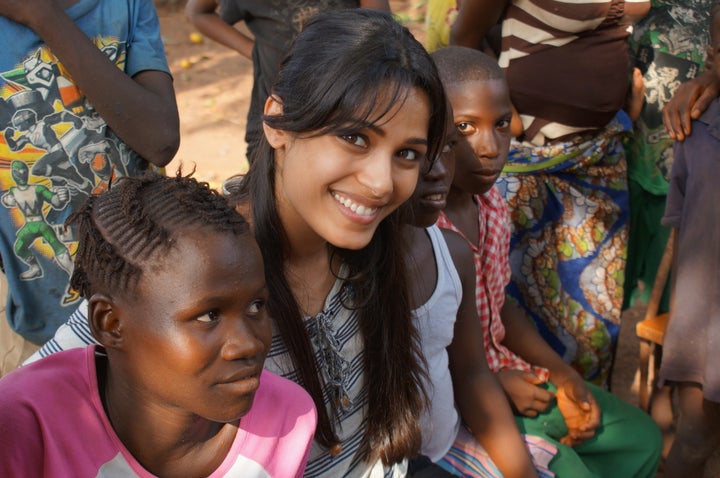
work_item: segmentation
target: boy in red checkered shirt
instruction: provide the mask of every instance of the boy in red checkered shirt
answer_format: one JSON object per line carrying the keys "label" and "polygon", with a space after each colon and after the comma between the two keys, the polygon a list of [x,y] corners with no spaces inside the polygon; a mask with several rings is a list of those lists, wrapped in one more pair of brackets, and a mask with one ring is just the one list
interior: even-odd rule
{"label": "boy in red checkered shirt", "polygon": [[[465,238],[473,250],[477,277],[476,296],[479,317],[482,322],[486,357],[491,370],[497,373],[514,409],[521,432],[542,437],[557,445],[558,451],[549,468],[560,477],[610,476],[623,477],[653,477],[660,459],[661,443],[659,430],[650,417],[606,391],[585,382],[575,370],[558,356],[539,334],[526,314],[513,302],[505,300],[505,288],[510,279],[509,252],[510,224],[506,205],[494,185],[506,161],[511,137],[510,126],[512,111],[508,90],[502,71],[493,59],[476,50],[452,45],[432,53],[454,111],[455,125],[471,146],[477,158],[472,170],[456,172],[445,210],[438,222],[438,226],[455,231]],[[457,444],[458,452],[462,452],[462,444]]]}

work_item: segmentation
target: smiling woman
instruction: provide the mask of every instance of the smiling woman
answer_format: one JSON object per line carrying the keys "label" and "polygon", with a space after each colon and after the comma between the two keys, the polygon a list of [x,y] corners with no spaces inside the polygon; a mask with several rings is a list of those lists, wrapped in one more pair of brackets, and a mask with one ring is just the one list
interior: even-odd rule
{"label": "smiling woman", "polygon": [[411,33],[386,14],[353,8],[319,16],[307,25],[283,64],[265,108],[264,125],[266,139],[236,195],[239,202],[251,207],[256,236],[265,260],[275,334],[266,367],[301,383],[313,395],[319,414],[318,429],[306,472],[306,476],[404,476],[404,460],[419,451],[420,437],[418,419],[425,403],[420,383],[422,361],[408,299],[408,281],[402,252],[405,248],[398,207],[412,195],[424,157],[435,158],[443,143],[446,115],[444,94],[435,66]]}
{"label": "smiling woman", "polygon": [[[318,410],[318,427],[304,476],[348,477],[405,476],[407,458],[416,455],[420,445],[419,417],[426,403],[420,380],[424,372],[417,334],[410,310],[408,280],[403,251],[407,249],[402,233],[399,206],[413,194],[422,161],[435,158],[442,148],[447,116],[444,91],[433,62],[420,43],[388,14],[360,8],[319,15],[306,26],[283,63],[272,94],[265,104],[264,133],[257,157],[246,176],[225,184],[239,208],[249,213],[264,261],[273,337],[264,368],[297,382],[310,393]],[[38,356],[86,343],[87,320],[81,307]]]}

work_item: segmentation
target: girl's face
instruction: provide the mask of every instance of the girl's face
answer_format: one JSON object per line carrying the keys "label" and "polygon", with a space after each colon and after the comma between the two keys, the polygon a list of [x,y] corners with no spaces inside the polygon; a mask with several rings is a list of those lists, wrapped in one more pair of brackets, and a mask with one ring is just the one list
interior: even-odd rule
{"label": "girl's face", "polygon": [[263,262],[258,248],[250,233],[240,237],[201,228],[183,231],[171,252],[164,257],[146,264],[135,294],[118,302],[116,310],[122,317],[122,366],[132,392],[129,396],[140,397],[138,407],[199,416],[212,421],[226,423],[236,420],[250,410],[271,338],[270,322],[266,310],[267,292],[265,286]]}
{"label": "girl's face", "polygon": [[[311,137],[265,127],[267,138],[275,150],[276,172],[276,198],[281,219],[291,243],[306,246],[328,242],[338,248],[359,249],[369,244],[380,222],[411,196],[416,185],[420,166],[427,153],[430,107],[427,95],[415,87],[408,94],[405,100],[393,106],[388,113],[375,123],[340,135],[332,133]],[[271,98],[266,105],[266,115],[281,114],[282,106]]]}
{"label": "girl's face", "polygon": [[508,89],[503,79],[466,81],[447,89],[447,93],[453,106],[454,122],[460,133],[468,142],[474,153],[474,161],[466,154],[457,154],[457,173],[453,184],[461,190],[475,194],[484,194],[495,184],[506,162],[511,138],[510,127],[512,112]]}

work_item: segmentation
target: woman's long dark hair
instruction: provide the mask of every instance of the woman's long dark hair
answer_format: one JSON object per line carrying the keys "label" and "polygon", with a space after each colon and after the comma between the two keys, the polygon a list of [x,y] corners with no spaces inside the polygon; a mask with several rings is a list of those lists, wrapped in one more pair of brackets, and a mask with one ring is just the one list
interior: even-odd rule
{"label": "woman's long dark hair", "polygon": [[[272,92],[283,105],[283,115],[264,117],[264,121],[273,128],[309,135],[335,133],[378,120],[395,105],[405,100],[410,90],[417,88],[427,94],[431,108],[428,136],[429,156],[434,158],[441,149],[446,121],[445,95],[434,64],[420,43],[388,14],[362,9],[348,9],[320,15],[310,22],[296,40],[290,53],[283,62]],[[421,379],[425,372],[416,329],[411,315],[408,278],[404,260],[406,249],[401,232],[400,212],[396,211],[381,222],[371,242],[361,250],[329,249],[338,255],[349,271],[347,280],[353,288],[352,308],[356,309],[365,347],[363,357],[368,403],[362,447],[364,459],[380,456],[386,465],[417,454],[420,444],[419,417],[426,405]],[[269,306],[279,332],[288,349],[301,384],[312,395],[318,410],[317,442],[329,448],[339,442],[333,426],[339,415],[336,409],[328,411],[323,401],[323,381],[304,322],[303,315],[284,274],[288,240],[276,207],[274,153],[264,138],[257,155],[236,196],[238,202],[251,203],[255,234],[263,254],[271,300]]]}

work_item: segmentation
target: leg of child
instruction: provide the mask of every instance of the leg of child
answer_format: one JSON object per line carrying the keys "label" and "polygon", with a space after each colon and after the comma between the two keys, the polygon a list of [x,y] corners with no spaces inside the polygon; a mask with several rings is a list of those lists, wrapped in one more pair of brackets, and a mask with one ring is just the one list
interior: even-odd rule
{"label": "leg of child", "polygon": [[680,408],[676,436],[668,456],[665,471],[666,478],[681,477],[702,477],[706,462],[720,443],[720,429],[718,425],[720,418],[720,403],[710,402],[704,398],[702,388],[699,384],[686,382],[678,384],[679,404]]}
{"label": "leg of child", "polygon": [[[502,478],[502,474],[493,462],[487,452],[464,425],[461,426],[455,441],[446,455],[437,462],[438,466],[455,476],[470,477]],[[580,468],[566,468],[573,473],[566,475],[554,474],[549,465],[555,458],[557,449],[550,441],[537,436],[522,435],[539,478],[570,476],[574,478],[590,478],[595,475],[584,475],[579,472]]]}
{"label": "leg of child", "polygon": [[[570,476],[574,478],[582,476],[605,477],[627,477],[654,478],[661,455],[661,436],[657,426],[652,419],[638,408],[631,405],[599,387],[587,383],[602,412],[601,424],[596,431],[595,437],[575,447],[568,447],[558,442],[568,431],[557,405],[553,405],[545,412],[534,418],[524,417],[516,417],[522,433],[540,436],[558,445],[558,453],[550,464],[550,469],[559,477]],[[551,384],[548,389],[556,390]]]}
{"label": "leg of child", "polygon": [[626,110],[630,118],[634,121],[638,119],[645,101],[645,86],[642,73],[639,68],[634,67],[631,82],[631,88],[629,89],[628,96],[626,103]]}

